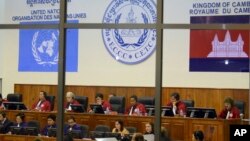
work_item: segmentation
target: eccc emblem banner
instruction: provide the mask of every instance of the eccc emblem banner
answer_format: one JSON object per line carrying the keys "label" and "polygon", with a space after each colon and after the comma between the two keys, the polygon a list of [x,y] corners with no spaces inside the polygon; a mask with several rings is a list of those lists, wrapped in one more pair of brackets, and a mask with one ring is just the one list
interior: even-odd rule
{"label": "eccc emblem banner", "polygon": [[[56,29],[22,29],[19,33],[19,62],[18,71],[21,72],[57,72],[58,70],[59,46],[59,31]],[[66,71],[69,72],[77,72],[78,60],[78,30],[76,29],[69,29],[68,31],[67,29],[66,56]],[[29,23],[23,23],[26,24],[31,24],[31,22]]]}
{"label": "eccc emblem banner", "polygon": [[[127,64],[136,64],[141,62],[147,59],[154,52],[156,44],[156,29],[102,29],[102,35],[104,42],[106,48],[113,58],[120,62]],[[157,19],[156,4],[151,0],[144,1],[140,1],[132,0],[134,1],[123,0],[118,1],[112,1],[107,8],[103,18],[103,23],[113,23],[117,24],[122,23],[132,23],[130,24],[137,23],[146,24],[155,23]]]}

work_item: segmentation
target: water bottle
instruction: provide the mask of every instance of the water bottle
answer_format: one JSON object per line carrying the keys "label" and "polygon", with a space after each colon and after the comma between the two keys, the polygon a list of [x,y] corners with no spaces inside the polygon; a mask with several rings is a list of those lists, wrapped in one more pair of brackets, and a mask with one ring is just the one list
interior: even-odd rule
{"label": "water bottle", "polygon": [[108,106],[106,109],[106,114],[109,114],[110,111]]}
{"label": "water bottle", "polygon": [[179,111],[180,116],[184,116],[184,113],[182,109],[180,109],[180,113]]}

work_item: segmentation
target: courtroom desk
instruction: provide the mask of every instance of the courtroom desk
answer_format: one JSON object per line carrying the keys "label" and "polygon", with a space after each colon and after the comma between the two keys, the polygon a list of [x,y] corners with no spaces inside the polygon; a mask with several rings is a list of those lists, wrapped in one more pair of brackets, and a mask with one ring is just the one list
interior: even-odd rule
{"label": "courtroom desk", "polygon": [[[39,139],[41,140],[39,141],[56,141],[56,138],[52,137],[44,137],[32,136],[16,135],[10,135],[0,134],[0,141],[35,141]],[[92,141],[94,140],[88,139],[74,139],[74,141]]]}
{"label": "courtroom desk", "polygon": [[[176,117],[162,117],[162,125],[168,129],[170,138],[174,141],[174,140],[183,141],[191,141],[193,131],[198,129],[203,130],[205,134],[206,140],[219,141],[229,141],[229,124],[239,124],[241,120],[235,120],[213,119],[190,118]],[[89,131],[93,131],[96,125],[108,125],[111,129],[114,128],[116,120],[124,120],[124,126],[132,126],[137,128],[137,132],[144,133],[145,129],[145,123],[150,122],[154,122],[154,117],[148,116],[139,116],[117,115],[103,115],[97,114],[79,113],[75,113],[67,112],[65,118],[65,122],[68,116],[74,116],[78,124],[84,124],[89,126]],[[25,112],[27,122],[28,120],[36,120],[40,121],[41,128],[45,126],[47,122],[47,116],[52,113],[48,112],[42,112],[26,111],[22,111]],[[15,115],[21,111],[6,110],[6,113],[9,118],[14,121],[15,119]]]}

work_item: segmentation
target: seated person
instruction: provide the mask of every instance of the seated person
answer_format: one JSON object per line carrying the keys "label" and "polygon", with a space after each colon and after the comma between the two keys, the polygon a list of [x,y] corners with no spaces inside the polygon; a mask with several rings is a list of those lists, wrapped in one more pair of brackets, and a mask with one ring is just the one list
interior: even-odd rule
{"label": "seated person", "polygon": [[124,127],[123,121],[119,120],[116,120],[115,123],[115,128],[112,129],[112,133],[120,133],[121,135],[121,137],[123,137],[128,134],[129,134],[129,131],[125,128]]}
{"label": "seated person", "polygon": [[33,104],[31,108],[31,110],[40,111],[50,111],[51,109],[51,105],[49,101],[47,100],[46,99],[47,93],[44,91],[40,91],[39,94],[39,100],[38,100],[34,103]]}
{"label": "seated person", "polygon": [[200,130],[196,130],[198,131],[194,131],[192,135],[192,141],[203,141],[204,137],[203,132]]}
{"label": "seated person", "polygon": [[81,130],[81,129],[80,125],[77,124],[75,118],[72,116],[71,115],[68,119],[68,123],[65,128],[64,130],[64,134],[68,134],[69,133],[73,130]]}
{"label": "seated person", "polygon": [[4,107],[3,103],[6,102],[7,102],[7,100],[2,98],[2,94],[0,94],[0,110],[4,109]]}
{"label": "seated person", "polygon": [[220,112],[219,117],[220,118],[227,119],[240,118],[240,112],[238,108],[234,105],[234,100],[231,98],[229,97],[225,99],[224,102],[224,106],[225,106],[223,110]]}
{"label": "seated person", "polygon": [[76,100],[75,99],[75,94],[72,92],[67,92],[66,95],[66,101],[67,101],[64,105],[65,110],[67,111],[71,111],[72,109],[70,105],[75,104],[76,105],[80,105],[80,103]]}
{"label": "seated person", "polygon": [[0,129],[0,133],[3,133],[4,134],[9,132],[10,130],[10,126],[14,125],[12,124],[14,123],[7,119],[9,118],[6,117],[6,113],[4,111],[0,111],[0,125],[2,125],[3,126],[1,130]]}
{"label": "seated person", "polygon": [[144,105],[140,103],[137,102],[137,97],[136,95],[132,95],[130,98],[130,106],[126,108],[125,113],[125,114],[132,115],[145,115],[146,111],[146,109]]}
{"label": "seated person", "polygon": [[185,103],[180,100],[180,96],[179,93],[175,93],[177,92],[171,94],[170,101],[167,105],[168,106],[170,106],[172,108],[174,115],[178,115],[182,116],[186,115],[186,108],[187,110]]}
{"label": "seated person", "polygon": [[[25,121],[25,114],[23,113],[18,113],[16,116],[16,124],[15,122],[13,126],[20,127],[27,127],[27,123]],[[11,131],[7,132],[10,134],[11,134]]]}
{"label": "seated person", "polygon": [[146,130],[144,134],[154,134],[154,124],[151,122],[149,122],[145,124],[145,130]]}
{"label": "seated person", "polygon": [[48,129],[51,128],[56,128],[56,115],[50,114],[49,116],[48,114],[47,121],[47,125],[42,129],[41,134],[41,135],[46,136],[48,136]]}
{"label": "seated person", "polygon": [[[96,103],[97,104],[103,105],[102,106],[103,110],[106,111],[111,111],[112,109],[111,108],[111,104],[107,101],[103,100],[103,94],[101,93],[97,93],[95,97]],[[91,113],[94,111],[91,109],[88,111]]]}
{"label": "seated person", "polygon": [[132,140],[130,141],[145,141],[144,138],[143,134],[139,133],[134,133],[132,137]]}

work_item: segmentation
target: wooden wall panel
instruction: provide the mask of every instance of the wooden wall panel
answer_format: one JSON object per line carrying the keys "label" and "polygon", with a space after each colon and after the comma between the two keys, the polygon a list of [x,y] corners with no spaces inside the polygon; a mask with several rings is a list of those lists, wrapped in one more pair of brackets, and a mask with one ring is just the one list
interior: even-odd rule
{"label": "wooden wall panel", "polygon": [[[225,98],[229,96],[236,100],[242,100],[246,103],[245,110],[245,117],[248,117],[249,105],[248,101],[249,101],[249,89],[224,89],[202,88],[162,88],[162,104],[163,106],[167,104],[170,98],[171,93],[175,92],[179,92],[182,99],[193,99],[195,102],[195,107],[212,107],[216,109],[217,115],[224,106],[223,102]],[[114,93],[117,95],[125,96],[126,100],[126,105],[130,104],[129,103],[129,97],[135,94],[139,97],[144,96],[155,96],[155,87],[122,87],[100,86],[75,86],[69,85],[64,89],[67,91],[71,91],[78,95],[84,95],[89,97],[89,103],[95,103],[95,93],[99,92],[104,94],[104,99],[108,99],[108,94]],[[14,88],[15,92],[22,93],[23,95],[23,100],[25,104],[29,107],[37,100],[38,96],[40,90],[43,90],[47,92],[51,95],[57,95],[57,85],[47,85],[19,84],[15,84]],[[57,110],[57,106],[55,102],[55,110]],[[62,96],[66,96],[63,93]],[[57,103],[57,97],[56,100]]]}

